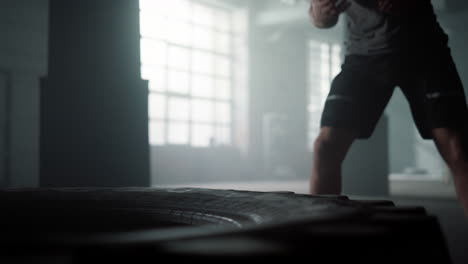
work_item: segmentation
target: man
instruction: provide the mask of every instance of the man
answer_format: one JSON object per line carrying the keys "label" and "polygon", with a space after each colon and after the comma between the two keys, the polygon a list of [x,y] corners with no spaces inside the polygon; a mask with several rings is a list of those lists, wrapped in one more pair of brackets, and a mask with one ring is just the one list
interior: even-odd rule
{"label": "man", "polygon": [[354,140],[370,137],[396,86],[400,87],[408,100],[414,120],[422,137],[434,140],[439,152],[452,172],[458,197],[468,217],[468,155],[466,146],[467,136],[466,132],[468,112],[463,88],[448,46],[448,38],[439,25],[430,0],[312,0],[309,12],[314,25],[319,28],[332,28],[337,22],[340,14],[345,14],[347,19],[346,55],[341,73],[334,79],[322,116],[320,133],[315,141],[314,152],[314,163],[310,187],[310,194],[341,194],[341,167],[347,153]]}

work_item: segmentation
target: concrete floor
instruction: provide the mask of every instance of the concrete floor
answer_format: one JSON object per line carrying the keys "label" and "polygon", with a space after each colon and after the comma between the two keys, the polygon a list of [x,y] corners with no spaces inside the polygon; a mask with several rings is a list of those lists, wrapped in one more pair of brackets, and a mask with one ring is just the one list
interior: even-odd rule
{"label": "concrete floor", "polygon": [[[382,199],[394,201],[396,205],[407,206],[424,206],[428,212],[438,217],[442,229],[445,235],[448,247],[454,264],[464,264],[468,263],[468,222],[459,203],[453,196],[450,187],[430,197],[421,193],[416,192],[411,196],[409,190],[402,189],[398,186],[408,186],[408,184],[399,183],[391,184],[391,189],[394,194],[389,197],[355,197],[351,196],[350,198],[363,199]],[[290,191],[303,194],[307,193],[308,189],[308,183],[304,180],[296,180],[292,181],[264,181],[242,182],[220,183],[203,183],[180,185],[159,185],[154,187],[174,188],[181,187],[186,187],[216,189],[227,189],[257,191]]]}

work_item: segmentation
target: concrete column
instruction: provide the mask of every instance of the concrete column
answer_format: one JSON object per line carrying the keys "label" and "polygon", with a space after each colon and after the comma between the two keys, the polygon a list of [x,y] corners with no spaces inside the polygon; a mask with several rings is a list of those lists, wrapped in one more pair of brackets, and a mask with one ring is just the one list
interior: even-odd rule
{"label": "concrete column", "polygon": [[343,190],[344,194],[349,195],[376,196],[389,196],[389,157],[388,134],[388,119],[385,114],[379,122],[372,137],[367,140],[357,140],[353,145],[343,165]]}
{"label": "concrete column", "polygon": [[147,83],[140,79],[139,30],[139,2],[124,0],[51,0],[49,19],[50,27],[48,76],[42,80],[41,89],[40,183],[41,187],[69,187],[92,186],[104,187],[123,186],[146,186],[150,185],[147,102]]}

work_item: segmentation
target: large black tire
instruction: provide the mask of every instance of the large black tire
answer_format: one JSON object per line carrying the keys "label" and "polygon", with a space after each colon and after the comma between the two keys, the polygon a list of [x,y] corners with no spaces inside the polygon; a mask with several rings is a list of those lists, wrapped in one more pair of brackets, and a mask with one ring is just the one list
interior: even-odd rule
{"label": "large black tire", "polygon": [[445,242],[436,218],[427,214],[423,207],[397,207],[390,201],[356,201],[344,196],[327,196],[317,197],[286,192],[267,193],[229,190],[188,189],[120,188],[97,189],[93,188],[61,189],[15,189],[0,191],[1,231],[0,241],[2,256],[11,260],[19,256],[41,256],[46,259],[65,255],[64,262],[70,261],[87,263],[90,257],[102,256],[107,260],[124,258],[157,257],[161,256],[211,258],[270,256],[307,256],[312,259],[334,261],[343,260],[359,263],[387,263],[415,261],[419,262],[442,263],[450,262]]}

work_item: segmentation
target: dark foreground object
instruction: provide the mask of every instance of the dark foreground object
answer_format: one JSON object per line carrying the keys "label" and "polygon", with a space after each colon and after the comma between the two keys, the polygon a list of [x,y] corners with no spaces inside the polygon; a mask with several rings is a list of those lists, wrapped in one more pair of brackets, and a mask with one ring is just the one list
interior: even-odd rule
{"label": "dark foreground object", "polygon": [[423,207],[397,207],[390,201],[355,201],[343,196],[315,197],[290,193],[268,193],[225,190],[185,189],[124,188],[116,189],[16,189],[0,191],[1,224],[0,229],[0,263],[33,263],[87,263],[98,260],[108,263],[115,260],[142,261],[149,258],[171,257],[171,260],[179,258],[228,260],[257,257],[304,256],[311,260],[326,260],[329,264],[338,261],[349,261],[353,263],[441,263],[450,263],[448,252],[437,219],[427,214]]}

